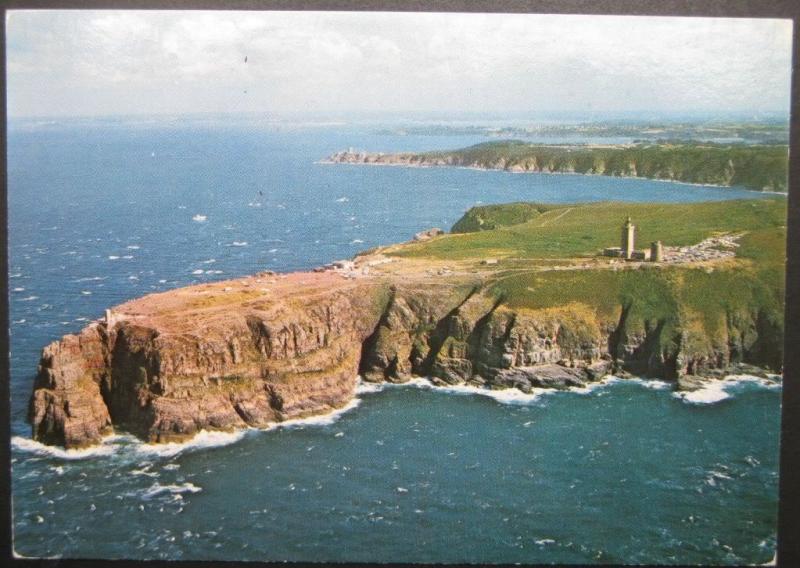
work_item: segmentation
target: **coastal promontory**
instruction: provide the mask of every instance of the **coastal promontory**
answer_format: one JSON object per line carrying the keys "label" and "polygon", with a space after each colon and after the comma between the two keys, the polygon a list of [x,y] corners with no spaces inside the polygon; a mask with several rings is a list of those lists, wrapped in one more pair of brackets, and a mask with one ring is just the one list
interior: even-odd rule
{"label": "coastal promontory", "polygon": [[[447,234],[429,230],[410,242],[380,247],[308,272],[281,274],[267,272],[148,295],[111,308],[104,317],[44,348],[28,411],[35,440],[71,448],[93,445],[115,429],[127,431],[148,442],[183,441],[200,431],[260,427],[295,418],[327,413],[351,402],[358,380],[400,382],[424,375],[437,384],[465,384],[494,389],[568,388],[599,380],[609,373],[673,380],[677,388],[691,388],[697,381],[760,368],[780,372],[782,357],[785,199],[770,198],[698,204],[511,204],[472,208]],[[603,250],[619,244],[620,225],[628,215],[637,223],[637,247],[662,242],[664,255],[655,260],[603,256]]]}
{"label": "coastal promontory", "polygon": [[709,184],[723,186],[739,186],[760,191],[787,192],[788,146],[784,144],[768,144],[750,145],[703,142],[657,141],[622,144],[537,144],[516,140],[503,140],[482,143],[458,150],[406,153],[375,153],[352,150],[337,152],[325,159],[326,163],[384,165],[415,167],[462,167],[523,173],[558,173],[631,177],[699,184]]}

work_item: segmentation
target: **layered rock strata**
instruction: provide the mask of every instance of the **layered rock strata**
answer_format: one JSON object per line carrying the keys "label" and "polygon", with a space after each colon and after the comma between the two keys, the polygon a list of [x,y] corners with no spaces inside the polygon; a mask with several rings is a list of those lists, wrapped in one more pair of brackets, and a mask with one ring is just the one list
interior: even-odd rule
{"label": "layered rock strata", "polygon": [[629,306],[621,306],[609,319],[585,304],[535,310],[511,307],[490,292],[479,275],[455,274],[435,279],[381,274],[351,278],[331,272],[247,278],[179,289],[138,299],[114,308],[107,321],[94,322],[76,335],[68,335],[44,348],[29,407],[34,439],[71,448],[94,444],[117,427],[150,442],[181,441],[201,431],[259,427],[284,420],[329,412],[345,405],[353,398],[358,374],[370,382],[404,382],[415,376],[429,376],[435,384],[469,384],[491,388],[565,388],[595,381],[612,371],[674,380],[684,376],[720,374],[744,362],[778,369],[781,353],[766,345],[780,336],[780,330],[772,330],[757,316],[728,322],[728,343],[703,351],[693,350],[684,330],[657,321],[633,322]]}

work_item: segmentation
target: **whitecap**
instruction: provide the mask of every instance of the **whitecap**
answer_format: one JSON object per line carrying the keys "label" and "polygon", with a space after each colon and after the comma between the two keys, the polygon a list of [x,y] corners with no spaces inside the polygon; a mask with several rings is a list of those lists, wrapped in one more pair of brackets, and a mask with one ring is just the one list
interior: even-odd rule
{"label": "whitecap", "polygon": [[186,482],[180,485],[174,484],[166,485],[162,485],[156,482],[142,494],[142,498],[148,500],[165,493],[169,493],[172,495],[180,495],[184,493],[197,493],[203,490],[201,487],[197,486],[190,482]]}
{"label": "whitecap", "polygon": [[322,415],[307,417],[305,418],[291,419],[271,425],[265,429],[302,427],[305,426],[321,426],[330,425],[334,423],[344,414],[360,405],[361,400],[357,398],[352,398],[345,406]]}
{"label": "whitecap", "polygon": [[110,260],[116,260],[120,258],[119,256],[113,255],[109,255],[108,258]]}
{"label": "whitecap", "polygon": [[32,301],[38,299],[38,296],[37,296],[34,295],[23,298],[22,298],[18,301]]}
{"label": "whitecap", "polygon": [[529,404],[538,400],[544,394],[556,392],[556,389],[545,389],[535,388],[529,393],[525,393],[515,388],[509,388],[496,390],[463,384],[459,385],[453,385],[441,386],[433,384],[430,380],[423,378],[415,378],[403,384],[413,387],[430,389],[441,392],[465,395],[477,395],[491,398],[502,404]]}
{"label": "whitecap", "polygon": [[699,389],[692,391],[678,391],[673,393],[673,397],[680,399],[686,403],[700,405],[709,404],[713,404],[732,397],[731,390],[738,386],[745,384],[749,384],[770,390],[778,390],[782,387],[779,382],[749,375],[730,375],[722,379],[712,379],[708,381]]}
{"label": "whitecap", "polygon": [[192,219],[193,221],[198,222],[204,222],[207,220],[207,216],[198,214],[197,214],[192,217]]}
{"label": "whitecap", "polygon": [[364,243],[364,241],[360,239],[353,239],[350,244],[360,244]]}
{"label": "whitecap", "polygon": [[48,456],[66,460],[73,460],[84,459],[99,456],[105,456],[113,454],[115,450],[114,444],[109,443],[110,439],[106,438],[103,444],[81,449],[67,449],[57,446],[52,446],[46,445],[31,439],[18,436],[14,436],[11,440],[11,445],[15,450],[31,453],[42,456]]}
{"label": "whitecap", "polygon": [[343,202],[347,202],[350,200],[346,197],[341,197],[337,199],[336,198],[336,202],[343,203]]}
{"label": "whitecap", "polygon": [[17,320],[12,321],[12,323],[17,324],[25,323],[26,321],[26,319],[24,317],[23,319]]}
{"label": "whitecap", "polygon": [[278,249],[277,248],[273,248],[268,251],[268,253],[273,253],[277,252]]}
{"label": "whitecap", "polygon": [[91,291],[83,290],[81,292],[82,295],[92,295],[92,293]]}
{"label": "whitecap", "polygon": [[231,244],[231,246],[238,247],[243,247],[248,245],[249,244],[245,241],[233,241]]}
{"label": "whitecap", "polygon": [[199,275],[199,274],[203,274],[205,272],[201,269],[197,269],[192,271],[192,274]]}
{"label": "whitecap", "polygon": [[535,540],[536,545],[541,545],[554,544],[556,541],[552,539],[546,538],[543,539]]}
{"label": "whitecap", "polygon": [[206,264],[211,264],[217,261],[216,260],[215,258],[214,258],[209,259],[204,261],[201,261],[201,263]]}
{"label": "whitecap", "polygon": [[140,246],[138,245],[128,245],[126,248],[130,250],[139,250],[140,248]]}
{"label": "whitecap", "polygon": [[356,395],[373,393],[382,392],[387,383],[376,383],[364,382],[363,380],[359,380],[356,387]]}
{"label": "whitecap", "polygon": [[20,292],[25,291],[25,288],[23,287],[17,287],[13,289],[13,292]]}
{"label": "whitecap", "polygon": [[124,259],[131,259],[135,258],[131,255],[125,255],[121,257]]}
{"label": "whitecap", "polygon": [[154,444],[148,443],[140,443],[135,446],[136,451],[143,454],[150,454],[165,457],[172,457],[182,452],[199,449],[225,446],[236,442],[243,438],[246,434],[248,430],[240,430],[232,432],[225,432],[201,430],[192,438],[184,442],[174,442]]}
{"label": "whitecap", "polygon": [[22,273],[14,273],[9,275],[9,278],[18,278],[22,276]]}

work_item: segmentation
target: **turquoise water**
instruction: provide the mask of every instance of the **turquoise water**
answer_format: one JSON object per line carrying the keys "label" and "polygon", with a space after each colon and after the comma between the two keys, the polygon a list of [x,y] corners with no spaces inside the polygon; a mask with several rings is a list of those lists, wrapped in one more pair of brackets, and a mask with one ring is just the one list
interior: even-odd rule
{"label": "turquoise water", "polygon": [[44,448],[30,441],[25,410],[41,347],[65,333],[77,331],[106,307],[149,292],[268,269],[285,271],[310,268],[374,245],[406,240],[415,232],[433,226],[449,227],[471,205],[522,200],[565,202],[596,200],[681,201],[758,197],[753,192],[628,179],[439,169],[412,169],[322,165],[315,161],[350,145],[375,152],[460,147],[482,138],[381,136],[361,127],[244,128],[240,125],[69,124],[12,126],[9,135],[9,278],[11,333],[12,446],[15,549],[24,556],[448,562],[764,562],[772,558],[775,536],[780,391],[757,382],[729,383],[728,394],[691,402],[638,383],[612,383],[586,393],[557,393],[506,400],[408,386],[360,394],[360,404],[339,415],[265,432],[205,435],[189,445],[149,448],[122,434],[96,450],[75,454]]}

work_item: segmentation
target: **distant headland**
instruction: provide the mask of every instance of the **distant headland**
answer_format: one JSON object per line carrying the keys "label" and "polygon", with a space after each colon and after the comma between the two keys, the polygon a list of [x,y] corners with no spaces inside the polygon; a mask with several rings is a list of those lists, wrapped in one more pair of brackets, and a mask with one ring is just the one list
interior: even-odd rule
{"label": "distant headland", "polygon": [[788,146],[783,144],[744,145],[697,142],[676,142],[599,145],[552,145],[536,144],[515,140],[486,142],[458,150],[415,153],[371,153],[351,149],[335,153],[324,160],[323,163],[386,165],[414,167],[461,167],[522,173],[565,173],[643,178],[696,184],[743,187],[754,190],[786,193],[787,189],[788,167]]}

